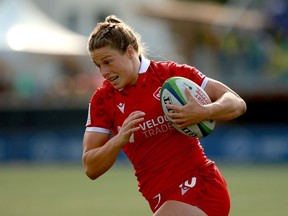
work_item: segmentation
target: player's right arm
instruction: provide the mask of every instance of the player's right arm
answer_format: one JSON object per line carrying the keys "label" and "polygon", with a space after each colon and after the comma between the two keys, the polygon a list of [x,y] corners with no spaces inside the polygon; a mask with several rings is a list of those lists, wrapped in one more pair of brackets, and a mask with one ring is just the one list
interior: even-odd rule
{"label": "player's right arm", "polygon": [[117,135],[116,135],[110,139],[110,135],[105,133],[95,132],[86,131],[84,135],[83,144],[83,152],[82,159],[86,174],[89,178],[94,180],[106,172],[113,165],[117,158],[123,146],[127,144],[132,134],[140,129],[139,124],[144,118],[145,113],[140,111],[136,111],[131,113],[123,123],[123,124]]}
{"label": "player's right arm", "polygon": [[110,136],[109,134],[94,132],[85,132],[83,142],[83,152],[82,159],[86,174],[90,179],[94,180],[107,171],[114,163],[121,149],[120,145],[116,143],[115,138],[109,140]]}

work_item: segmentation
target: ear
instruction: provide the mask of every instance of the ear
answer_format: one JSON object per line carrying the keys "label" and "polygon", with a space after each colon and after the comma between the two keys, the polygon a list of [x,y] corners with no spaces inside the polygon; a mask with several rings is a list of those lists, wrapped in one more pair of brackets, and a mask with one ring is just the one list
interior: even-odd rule
{"label": "ear", "polygon": [[135,50],[134,49],[131,45],[128,45],[127,50],[126,52],[129,58],[132,58],[134,55]]}

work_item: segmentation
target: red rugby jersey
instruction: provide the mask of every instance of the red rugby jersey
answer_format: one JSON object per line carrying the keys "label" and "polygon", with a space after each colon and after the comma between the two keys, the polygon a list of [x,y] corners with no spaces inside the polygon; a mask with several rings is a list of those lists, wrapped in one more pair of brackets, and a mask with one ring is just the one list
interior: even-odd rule
{"label": "red rugby jersey", "polygon": [[111,130],[115,136],[124,121],[132,111],[140,110],[146,113],[144,122],[139,125],[141,129],[131,136],[130,142],[123,147],[124,152],[134,166],[135,172],[139,185],[139,190],[147,200],[152,198],[157,194],[172,185],[177,184],[187,177],[191,176],[191,172],[196,169],[198,164],[207,162],[207,159],[200,144],[198,139],[186,136],[177,131],[166,119],[162,110],[160,102],[160,90],[162,85],[165,80],[172,76],[182,76],[192,80],[204,88],[207,82],[207,77],[193,67],[182,64],[182,65],[171,62],[156,62],[142,57],[138,80],[136,86],[129,86],[120,91],[116,89],[109,83],[106,80],[101,87],[97,89],[91,99],[89,106],[89,111],[86,128],[86,131],[92,131],[104,133],[110,133]]}

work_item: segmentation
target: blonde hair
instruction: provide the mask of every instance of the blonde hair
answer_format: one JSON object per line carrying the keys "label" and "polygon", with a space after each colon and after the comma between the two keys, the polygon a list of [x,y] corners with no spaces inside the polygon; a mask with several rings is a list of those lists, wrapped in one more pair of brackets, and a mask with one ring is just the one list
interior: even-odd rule
{"label": "blonde hair", "polygon": [[96,48],[97,49],[105,47],[109,47],[118,51],[122,54],[126,52],[128,46],[131,45],[138,54],[139,56],[144,54],[144,46],[141,42],[141,38],[139,34],[121,20],[114,15],[111,15],[106,17],[105,21],[98,23],[90,35],[88,42],[88,48],[89,52],[93,52]]}

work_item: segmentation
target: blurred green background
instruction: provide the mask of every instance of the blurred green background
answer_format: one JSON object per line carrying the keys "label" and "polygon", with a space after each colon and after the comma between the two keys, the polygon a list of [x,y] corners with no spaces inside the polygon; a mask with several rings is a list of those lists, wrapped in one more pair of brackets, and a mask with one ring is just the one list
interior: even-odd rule
{"label": "blurred green background", "polygon": [[[137,184],[133,174],[132,168],[128,165],[118,164],[107,173],[95,181],[91,181],[84,176],[82,168],[77,166],[50,166],[41,166],[37,165],[29,166],[14,165],[6,166],[1,166],[0,182],[1,188],[0,205],[1,215],[10,216],[16,216],[20,215],[25,216],[37,215],[46,216],[55,216],[66,215],[75,216],[84,215],[88,216],[99,215],[111,216],[126,215],[135,215],[139,216],[152,215],[147,203],[141,196],[137,189]],[[232,202],[231,211],[230,215],[237,216],[250,215],[257,216],[286,215],[287,209],[287,200],[288,188],[286,187],[288,176],[287,167],[282,165],[240,166],[221,165],[218,165],[226,178],[230,190]]]}
{"label": "blurred green background", "polygon": [[132,26],[141,36],[148,50],[147,55],[152,60],[170,60],[193,65],[209,77],[222,81],[240,94],[246,101],[248,109],[246,114],[230,122],[217,122],[215,131],[201,141],[207,155],[219,165],[229,185],[232,201],[231,215],[268,215],[286,215],[288,191],[285,185],[288,180],[288,118],[287,113],[288,105],[288,3],[284,0],[221,0],[217,1],[201,0],[196,1],[188,0],[161,1],[145,0],[134,1],[130,0],[84,0],[80,2],[75,0],[0,0],[0,214],[4,216],[65,215],[151,215],[147,202],[140,196],[132,169],[125,156],[121,153],[115,167],[96,181],[90,181],[85,175],[81,165],[82,141],[87,115],[88,102],[94,91],[103,80],[89,58],[86,48],[87,38],[97,22],[102,21],[107,15],[115,14]]}

